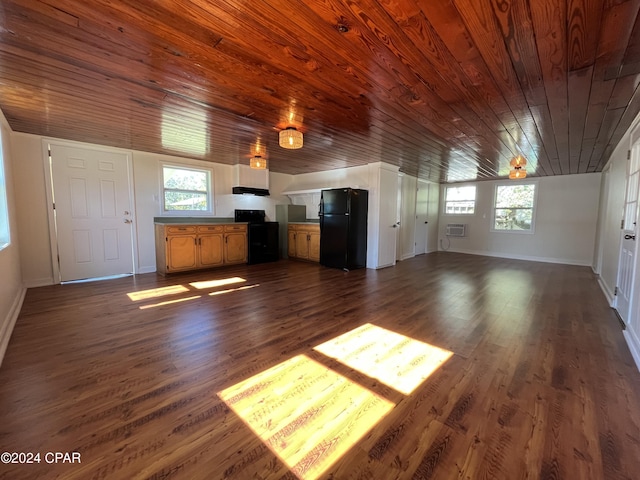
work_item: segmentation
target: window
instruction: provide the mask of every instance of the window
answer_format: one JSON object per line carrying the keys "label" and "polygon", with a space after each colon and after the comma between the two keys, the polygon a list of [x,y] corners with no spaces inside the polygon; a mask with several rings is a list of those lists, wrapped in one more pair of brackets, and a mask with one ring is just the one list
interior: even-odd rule
{"label": "window", "polygon": [[445,188],[445,214],[474,214],[475,208],[476,186],[449,186]]}
{"label": "window", "polygon": [[0,251],[10,244],[10,240],[9,219],[8,215],[7,192],[6,182],[3,153],[2,136],[0,133]]}
{"label": "window", "polygon": [[180,213],[213,213],[212,209],[212,205],[211,170],[207,169],[167,165],[162,165],[163,189],[163,212]]}
{"label": "window", "polygon": [[502,185],[496,186],[493,226],[493,231],[502,231],[532,233],[534,225],[534,215],[536,191],[536,184],[530,183],[528,184]]}

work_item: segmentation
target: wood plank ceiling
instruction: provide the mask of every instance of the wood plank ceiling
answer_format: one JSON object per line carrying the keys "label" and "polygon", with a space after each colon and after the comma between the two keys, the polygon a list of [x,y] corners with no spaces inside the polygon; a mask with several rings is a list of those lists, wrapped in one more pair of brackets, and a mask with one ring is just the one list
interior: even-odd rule
{"label": "wood plank ceiling", "polygon": [[[640,109],[640,49],[639,0],[467,0],[415,1],[408,0],[222,1],[188,0],[157,1],[143,0],[2,0],[0,7],[0,106],[14,131],[232,164],[247,163],[258,143],[267,155],[270,171],[295,174],[384,161],[399,166],[403,172],[439,183],[505,177],[512,156],[525,155],[529,175],[546,176],[600,171]],[[278,131],[291,125],[305,133],[303,149],[290,151],[277,146]]]}

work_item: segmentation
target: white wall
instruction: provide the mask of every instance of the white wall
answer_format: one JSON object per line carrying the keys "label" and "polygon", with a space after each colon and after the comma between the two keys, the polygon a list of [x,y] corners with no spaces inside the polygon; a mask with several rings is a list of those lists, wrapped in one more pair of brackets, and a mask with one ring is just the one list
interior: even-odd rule
{"label": "white wall", "polygon": [[[163,161],[205,165],[214,169],[215,217],[233,218],[235,209],[264,209],[269,220],[275,220],[275,204],[290,203],[288,197],[281,195],[282,189],[292,181],[290,175],[270,173],[270,197],[260,197],[231,194],[235,179],[233,166],[206,162],[198,162],[178,157],[132,151],[132,155],[135,208],[134,212],[137,231],[137,273],[155,272],[155,261],[153,219],[161,215],[159,163]],[[43,140],[42,136],[12,133],[12,144],[14,155],[14,180],[16,188],[16,214],[21,235],[20,246],[23,280],[28,287],[45,285],[54,283],[48,221],[48,203],[45,190]],[[75,143],[57,139],[56,142]],[[83,147],[88,144],[76,144]]]}
{"label": "white wall", "polygon": [[[474,215],[448,215],[441,213],[439,220],[440,238],[445,249],[458,252],[559,263],[592,266],[598,212],[599,194],[601,173],[532,178],[538,185],[538,193],[535,217],[535,232],[531,234],[502,232],[490,232],[495,186],[499,184],[509,184],[510,180],[498,181],[476,182],[476,207]],[[447,223],[467,223],[467,236],[460,238],[444,236]],[[446,187],[442,186],[442,196]]]}
{"label": "white wall", "polygon": [[439,184],[430,183],[429,189],[428,210],[427,208],[428,218],[427,249],[427,253],[434,252],[439,250],[439,237],[440,191]]}
{"label": "white wall", "polygon": [[0,140],[2,144],[5,179],[7,187],[7,200],[9,213],[10,245],[0,251],[0,272],[2,272],[2,279],[0,283],[0,365],[4,356],[13,328],[21,307],[25,292],[20,264],[19,240],[16,207],[16,190],[14,186],[13,166],[15,162],[10,140],[11,130],[4,116],[0,111]]}

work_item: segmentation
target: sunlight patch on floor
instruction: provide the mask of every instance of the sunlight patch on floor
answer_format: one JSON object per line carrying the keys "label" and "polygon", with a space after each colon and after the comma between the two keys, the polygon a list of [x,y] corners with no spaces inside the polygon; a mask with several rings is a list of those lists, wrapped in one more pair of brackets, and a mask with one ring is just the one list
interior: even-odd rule
{"label": "sunlight patch on floor", "polygon": [[383,383],[401,393],[408,395],[421,384],[436,370],[452,356],[453,352],[425,343],[392,331],[370,324],[366,324],[315,347],[315,350]]}
{"label": "sunlight patch on floor", "polygon": [[394,408],[394,404],[304,355],[299,355],[288,360],[218,393],[220,397],[300,479],[309,480],[318,478],[388,413]]}
{"label": "sunlight patch on floor", "polygon": [[197,296],[187,297],[173,300],[169,300],[154,304],[144,305],[140,306],[139,309],[143,310],[145,309],[154,308],[166,305],[174,304],[188,301],[197,299],[202,297],[199,295]]}
{"label": "sunlight patch on floor", "polygon": [[163,287],[152,289],[133,292],[127,293],[127,296],[133,301],[138,301],[143,300],[182,293],[189,291],[189,289],[182,285],[173,285],[171,286]]}
{"label": "sunlight patch on floor", "polygon": [[250,289],[260,286],[260,284],[253,284],[255,285],[250,285],[229,289],[217,291],[212,292],[207,295],[211,296],[216,296],[216,295],[228,293]]}
{"label": "sunlight patch on floor", "polygon": [[246,282],[246,279],[239,277],[230,277],[230,278],[202,281],[189,283],[189,285],[197,289],[204,289],[211,288],[238,283]]}

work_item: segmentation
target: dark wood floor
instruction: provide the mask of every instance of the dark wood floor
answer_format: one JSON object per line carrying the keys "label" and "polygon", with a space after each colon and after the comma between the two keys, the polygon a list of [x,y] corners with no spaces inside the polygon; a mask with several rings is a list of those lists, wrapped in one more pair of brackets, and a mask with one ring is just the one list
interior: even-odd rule
{"label": "dark wood floor", "polygon": [[[640,376],[629,353],[618,323],[589,268],[508,260],[441,252],[411,259],[380,271],[360,270],[347,273],[300,262],[286,261],[161,278],[153,274],[100,282],[29,289],[0,372],[0,452],[40,452],[41,464],[0,465],[0,478],[128,479],[139,478],[213,478],[264,479],[297,478],[284,462],[219,396],[220,392],[301,354],[396,405],[321,475],[323,479],[640,479]],[[454,353],[446,362],[407,396],[312,349],[367,322]],[[51,464],[44,462],[46,452],[80,452],[81,464]],[[170,286],[184,286],[165,291],[166,295],[140,299],[126,294]],[[235,277],[246,280],[198,289],[189,283]]]}

